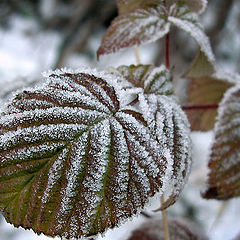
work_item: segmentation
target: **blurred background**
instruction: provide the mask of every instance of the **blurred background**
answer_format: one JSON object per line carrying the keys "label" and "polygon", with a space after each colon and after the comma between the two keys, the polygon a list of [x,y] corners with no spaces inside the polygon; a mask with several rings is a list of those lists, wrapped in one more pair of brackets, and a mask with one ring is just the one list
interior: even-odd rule
{"label": "blurred background", "polygon": [[[113,18],[117,16],[116,2],[112,0],[0,0],[0,109],[8,100],[14,91],[24,87],[33,86],[43,81],[40,73],[53,69],[65,67],[74,69],[84,66],[95,67],[101,69],[112,66],[136,64],[133,48],[114,54],[100,57],[100,61],[96,61],[96,52],[101,42],[102,37]],[[206,180],[207,170],[206,170],[208,150],[212,137],[212,132],[202,133],[196,132],[192,134],[194,146],[194,162],[190,180],[179,201],[168,211],[170,216],[184,218],[193,222],[211,239],[217,239],[232,240],[240,230],[240,211],[238,198],[225,203],[214,201],[208,201],[201,199],[200,192],[203,188]],[[233,71],[239,73],[240,65],[240,0],[209,0],[207,10],[201,17],[201,21],[211,42],[219,67],[227,71]],[[187,69],[189,64],[193,59],[197,51],[197,44],[185,34],[173,28],[170,37],[171,64],[174,68],[175,79],[181,76]],[[139,50],[142,63],[159,65],[164,63],[164,44],[163,39],[151,44],[140,46]],[[27,231],[20,229],[15,229],[0,216],[0,240],[19,240],[48,239],[47,237],[35,235],[32,231]],[[148,218],[141,215],[119,229],[107,232],[105,239],[127,239],[132,229],[136,227]],[[154,214],[149,210],[150,218],[161,218],[161,214]],[[153,206],[159,204],[154,201]]]}

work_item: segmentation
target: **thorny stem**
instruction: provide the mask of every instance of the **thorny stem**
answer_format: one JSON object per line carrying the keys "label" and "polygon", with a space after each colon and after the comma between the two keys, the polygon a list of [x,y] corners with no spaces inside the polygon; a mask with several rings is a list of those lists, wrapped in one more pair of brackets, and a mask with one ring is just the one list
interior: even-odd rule
{"label": "thorny stem", "polygon": [[139,55],[139,50],[138,46],[135,46],[134,48],[134,52],[136,59],[137,64],[141,64],[140,53]]}
{"label": "thorny stem", "polygon": [[182,109],[186,111],[191,110],[214,110],[218,108],[218,104],[205,104],[203,105],[196,105],[182,106]]}
{"label": "thorny stem", "polygon": [[[165,240],[170,240],[170,236],[168,226],[168,222],[166,210],[162,210],[162,217],[164,230]],[[162,195],[161,198],[161,205],[163,205],[164,201],[164,195]]]}

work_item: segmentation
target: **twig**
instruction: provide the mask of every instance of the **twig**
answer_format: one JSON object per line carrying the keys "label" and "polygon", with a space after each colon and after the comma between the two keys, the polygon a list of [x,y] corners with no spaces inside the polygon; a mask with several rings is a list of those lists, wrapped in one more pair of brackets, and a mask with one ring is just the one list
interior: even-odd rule
{"label": "twig", "polygon": [[[170,236],[168,226],[168,222],[166,210],[162,210],[162,214],[163,224],[164,230],[165,240],[170,240]],[[163,205],[164,201],[164,195],[162,195],[161,198],[161,205]]]}
{"label": "twig", "polygon": [[167,69],[170,69],[170,35],[169,32],[166,36],[165,41],[165,64]]}

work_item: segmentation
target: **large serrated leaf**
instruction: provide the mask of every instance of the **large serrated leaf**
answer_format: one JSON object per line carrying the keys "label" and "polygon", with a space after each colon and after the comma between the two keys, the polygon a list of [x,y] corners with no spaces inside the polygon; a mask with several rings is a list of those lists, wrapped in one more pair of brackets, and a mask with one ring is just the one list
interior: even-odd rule
{"label": "large serrated leaf", "polygon": [[172,95],[173,93],[173,88],[169,71],[167,70],[165,66],[156,67],[152,65],[134,65],[126,66],[124,65],[117,68],[117,69],[122,76],[129,82],[133,85],[133,87],[141,88],[145,91],[143,92],[148,94],[152,93],[160,95]]}
{"label": "large serrated leaf", "polygon": [[227,91],[220,105],[219,109],[219,113],[217,121],[214,132],[214,139],[211,151],[209,165],[210,170],[208,184],[208,188],[204,194],[204,198],[212,198],[222,200],[240,196],[240,127],[240,86],[238,85]]}
{"label": "large serrated leaf", "polygon": [[165,178],[166,182],[164,182],[163,189],[166,185],[166,189],[164,189],[166,201],[162,204],[161,209],[167,208],[168,206],[172,204],[176,201],[184,186],[187,180],[190,171],[191,165],[191,145],[189,125],[188,121],[186,116],[177,103],[171,97],[163,96],[157,96],[153,94],[147,95],[140,94],[139,99],[140,103],[140,107],[146,120],[147,121],[152,133],[156,136],[157,140],[161,146],[166,146],[167,151],[169,152],[164,155],[168,155],[168,161],[171,167],[168,177]]}
{"label": "large serrated leaf", "polygon": [[[159,145],[159,142],[149,129],[146,122],[140,113],[125,109],[121,101],[120,90],[103,74],[94,75],[90,72],[82,73],[66,73],[52,74],[46,83],[42,87],[21,92],[14,98],[0,118],[0,208],[8,222],[27,229],[31,228],[37,233],[43,233],[50,236],[59,235],[68,238],[94,235],[120,224],[125,219],[135,214],[145,206],[149,198],[158,192],[168,188],[168,179],[171,174],[171,160],[169,156],[171,151],[167,146]],[[175,139],[174,143],[178,144],[179,139]]]}
{"label": "large serrated leaf", "polygon": [[[202,77],[190,78],[188,85],[186,106],[184,108],[186,111],[189,120],[191,124],[191,129],[194,130],[207,131],[213,129],[215,121],[217,114],[217,107],[220,101],[221,101],[226,90],[233,86],[240,78],[238,75],[218,71],[210,76],[204,76],[204,73],[202,73]],[[199,105],[199,109],[197,108]]]}

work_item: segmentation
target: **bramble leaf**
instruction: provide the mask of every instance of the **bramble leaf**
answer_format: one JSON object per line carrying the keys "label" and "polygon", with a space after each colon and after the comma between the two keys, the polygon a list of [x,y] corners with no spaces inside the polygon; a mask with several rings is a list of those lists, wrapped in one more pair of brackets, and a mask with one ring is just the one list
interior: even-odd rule
{"label": "bramble leaf", "polygon": [[[161,145],[163,140],[157,138],[149,128],[148,123],[138,111],[130,110],[127,105],[125,92],[117,82],[116,76],[85,70],[80,73],[56,73],[49,75],[47,83],[38,88],[25,90],[16,95],[8,107],[2,114],[0,120],[0,209],[9,223],[26,228],[31,228],[37,233],[43,233],[50,236],[58,235],[67,238],[95,235],[115,226],[143,209],[151,197],[159,193],[165,193],[172,184],[168,179],[176,179],[189,172],[184,159],[186,143],[181,143],[187,136],[181,137],[179,131],[184,132],[178,122],[185,121],[173,117],[173,125],[167,125],[162,129],[162,125],[172,123],[165,120],[157,131],[162,131],[163,139],[169,138],[172,145]],[[181,167],[174,165],[172,158],[178,148],[183,149]],[[162,105],[162,114],[168,113],[167,106]]]}
{"label": "bramble leaf", "polygon": [[206,1],[200,1],[201,3],[197,6],[195,1],[167,1],[166,6],[163,1],[152,0],[146,1],[135,1],[127,0],[127,1],[118,1],[119,16],[113,20],[107,32],[103,37],[101,45],[96,53],[98,57],[103,54],[107,54],[115,52],[125,48],[155,41],[165,36],[170,30],[170,26],[174,25],[190,34],[198,43],[202,51],[208,58],[209,62],[213,63],[215,62],[208,38],[205,34],[202,27],[199,23],[198,19],[198,13],[201,12],[204,8]]}
{"label": "bramble leaf", "polygon": [[[233,86],[236,82],[240,80],[240,77],[235,74],[226,73],[218,71],[210,76],[204,76],[204,72],[201,77],[191,78],[188,85],[186,106],[185,107],[188,118],[191,124],[191,129],[194,130],[207,131],[213,129],[215,121],[217,114],[217,108],[220,101],[221,101],[226,90]],[[195,109],[194,106],[202,106],[202,109]],[[193,108],[190,107],[193,106]]]}
{"label": "bramble leaf", "polygon": [[239,103],[240,99],[240,86],[238,85],[227,91],[221,103],[220,104],[218,116],[214,131],[214,139],[211,151],[209,165],[210,170],[208,182],[209,186],[205,193],[203,194],[204,198],[210,199],[212,198],[222,200],[240,196],[240,107]]}
{"label": "bramble leaf", "polygon": [[161,6],[154,8],[142,8],[130,13],[120,15],[116,18],[113,21],[108,29],[107,33],[103,37],[101,45],[97,52],[97,56],[104,54],[112,53],[124,48],[136,45],[139,45],[143,43],[147,43],[155,41],[162,37],[169,32],[170,27],[169,23],[165,21],[166,15],[164,11]]}
{"label": "bramble leaf", "polygon": [[171,82],[171,78],[169,72],[166,68],[165,66],[156,67],[152,65],[134,65],[126,66],[124,65],[117,68],[117,69],[122,76],[135,87],[144,89],[144,93],[148,94],[152,93],[160,95],[172,95],[173,93],[173,87]]}
{"label": "bramble leaf", "polygon": [[161,210],[171,205],[176,201],[184,186],[187,180],[190,171],[191,165],[191,145],[189,125],[187,118],[185,114],[175,100],[170,97],[164,96],[157,96],[153,94],[148,95],[146,94],[140,94],[139,98],[140,104],[140,108],[148,124],[153,135],[155,135],[158,141],[161,146],[166,146],[170,150],[169,154],[169,160],[167,161],[172,161],[172,172],[166,180],[167,182],[165,186],[168,189],[164,189],[164,196],[165,200],[164,204],[160,207]]}

